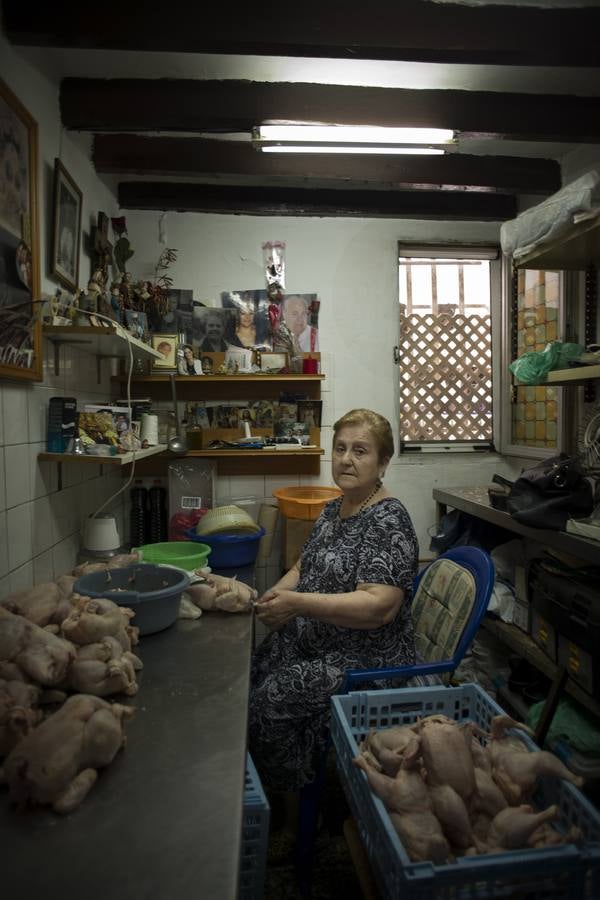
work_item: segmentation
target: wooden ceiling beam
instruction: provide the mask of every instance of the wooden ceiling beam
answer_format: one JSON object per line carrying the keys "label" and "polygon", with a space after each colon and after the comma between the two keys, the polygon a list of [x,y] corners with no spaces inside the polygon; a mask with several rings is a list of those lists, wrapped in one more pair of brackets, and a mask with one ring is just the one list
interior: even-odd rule
{"label": "wooden ceiling beam", "polygon": [[186,212],[236,214],[263,216],[359,217],[492,221],[503,221],[514,217],[518,211],[517,199],[510,195],[496,195],[477,192],[324,190],[317,189],[211,186],[193,183],[155,182],[121,182],[118,188],[119,205],[123,209],[164,210]]}
{"label": "wooden ceiling beam", "polygon": [[466,136],[533,141],[600,142],[600,97],[590,97],[448,90],[418,90],[297,83],[274,83],[232,80],[146,79],[90,79],[68,78],[61,83],[60,103],[62,123],[72,130],[118,132],[250,132],[254,126],[271,122],[301,122],[451,128]]}
{"label": "wooden ceiling beam", "polygon": [[93,154],[94,167],[100,173],[217,178],[223,183],[232,178],[243,178],[263,181],[268,178],[332,181],[332,186],[349,182],[409,189],[435,188],[445,190],[453,190],[468,187],[495,192],[550,194],[561,188],[560,166],[556,161],[538,158],[478,156],[454,153],[443,156],[297,156],[259,153],[246,142],[190,138],[148,137],[130,134],[104,134],[95,136]]}
{"label": "wooden ceiling beam", "polygon": [[224,10],[217,4],[191,4],[183,0],[171,0],[167,6],[157,0],[148,0],[142,5],[114,0],[103,0],[101,12],[78,0],[58,0],[37,6],[34,14],[22,0],[3,0],[4,29],[12,43],[48,47],[113,49],[133,51],[157,51],[420,61],[426,62],[505,65],[598,66],[598,35],[600,31],[600,10],[596,8],[542,8],[497,4],[475,7],[462,3],[438,3],[425,0],[381,0],[374,9],[360,0],[329,3],[306,0],[301,4],[288,4],[283,12],[281,4],[264,0],[259,7],[237,4]]}

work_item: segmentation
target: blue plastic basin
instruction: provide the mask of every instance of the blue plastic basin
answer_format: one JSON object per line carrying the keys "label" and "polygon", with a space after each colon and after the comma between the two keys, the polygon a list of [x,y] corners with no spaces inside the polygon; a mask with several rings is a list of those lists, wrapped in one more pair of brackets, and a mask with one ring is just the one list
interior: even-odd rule
{"label": "blue plastic basin", "polygon": [[132,624],[140,629],[140,635],[151,634],[162,630],[173,624],[177,618],[181,594],[189,584],[189,576],[183,571],[166,566],[142,563],[114,569],[86,574],[79,578],[73,585],[73,591],[88,597],[110,599],[118,605],[129,607],[136,613]]}

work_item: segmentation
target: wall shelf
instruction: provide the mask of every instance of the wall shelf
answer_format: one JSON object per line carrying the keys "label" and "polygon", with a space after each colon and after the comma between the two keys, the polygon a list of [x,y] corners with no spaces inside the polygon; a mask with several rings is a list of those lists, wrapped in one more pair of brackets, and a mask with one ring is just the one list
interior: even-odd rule
{"label": "wall shelf", "polygon": [[[229,400],[247,398],[251,391],[252,399],[262,399],[277,398],[282,391],[286,391],[306,394],[311,400],[320,398],[321,384],[325,376],[296,374],[282,375],[225,375],[175,376],[178,400]],[[169,375],[132,376],[132,384],[147,389],[147,394],[158,400],[169,400],[171,396]],[[113,388],[126,384],[126,375],[112,376]]]}
{"label": "wall shelf", "polygon": [[558,370],[554,370],[548,373],[547,380],[536,385],[527,385],[519,381],[515,377],[515,385],[520,387],[523,386],[576,386],[584,383],[590,380],[600,379],[600,365],[587,365]]}
{"label": "wall shelf", "polygon": [[514,262],[515,268],[522,269],[568,270],[582,270],[591,264],[600,260],[600,215],[591,219],[585,220],[571,226],[561,235],[531,251]]}
{"label": "wall shelf", "polygon": [[[557,673],[557,666],[530,637],[515,626],[486,615],[482,622],[483,627],[498,638],[508,647],[552,680]],[[600,716],[600,704],[590,695],[569,678],[566,683],[565,688],[566,692],[594,714]]]}
{"label": "wall shelf", "polygon": [[[83,455],[68,453],[41,452],[38,456],[38,461],[47,462],[102,465],[123,466],[133,463],[134,453],[119,454],[114,456],[97,456],[87,454]],[[167,445],[159,445],[136,451],[135,456],[136,461],[160,454],[167,450]]]}
{"label": "wall shelf", "polygon": [[85,352],[96,356],[98,364],[98,383],[101,379],[100,366],[100,360],[119,358],[127,361],[129,357],[128,338],[134,360],[162,359],[161,355],[147,344],[131,335],[117,322],[112,326],[104,327],[90,326],[59,326],[43,325],[42,334],[54,346],[54,375],[60,375],[60,345],[72,345]]}

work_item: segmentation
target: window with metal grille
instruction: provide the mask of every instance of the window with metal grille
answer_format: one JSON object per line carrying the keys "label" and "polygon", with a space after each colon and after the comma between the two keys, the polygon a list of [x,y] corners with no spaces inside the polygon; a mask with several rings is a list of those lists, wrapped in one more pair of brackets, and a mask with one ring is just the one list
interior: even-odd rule
{"label": "window with metal grille", "polygon": [[497,247],[429,246],[400,244],[399,252],[400,339],[398,357],[400,376],[400,451],[454,449],[489,449],[493,441],[491,324],[490,302],[491,292],[491,261],[498,258]]}

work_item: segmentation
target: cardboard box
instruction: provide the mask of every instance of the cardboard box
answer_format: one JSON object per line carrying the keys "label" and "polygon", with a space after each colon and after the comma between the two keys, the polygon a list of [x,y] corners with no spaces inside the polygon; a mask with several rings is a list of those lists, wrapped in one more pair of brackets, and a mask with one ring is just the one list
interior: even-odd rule
{"label": "cardboard box", "polygon": [[557,636],[555,628],[532,606],[531,617],[531,636],[534,641],[548,656],[553,662],[557,662]]}

